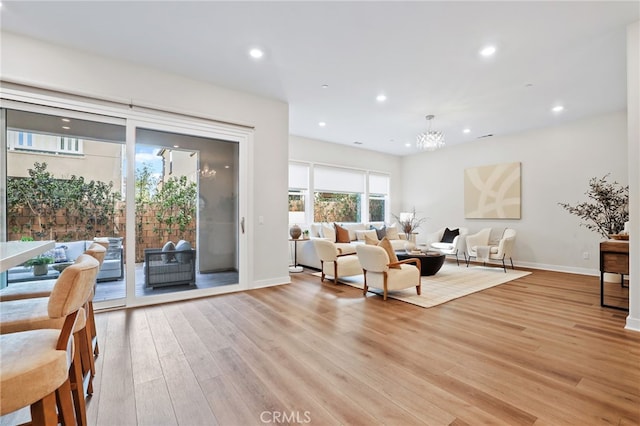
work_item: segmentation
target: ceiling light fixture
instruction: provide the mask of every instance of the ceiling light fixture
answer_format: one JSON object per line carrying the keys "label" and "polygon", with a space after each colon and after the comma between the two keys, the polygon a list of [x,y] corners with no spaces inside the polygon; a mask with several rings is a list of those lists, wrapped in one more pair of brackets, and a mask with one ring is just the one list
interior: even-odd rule
{"label": "ceiling light fixture", "polygon": [[424,151],[433,151],[443,147],[445,143],[444,140],[444,136],[441,131],[437,131],[431,130],[431,126],[432,122],[435,117],[434,115],[428,115],[425,117],[429,124],[428,129],[426,132],[421,133],[417,136],[416,143],[417,148]]}
{"label": "ceiling light fixture", "polygon": [[323,89],[327,89],[329,86],[328,84],[324,84],[320,87]]}
{"label": "ceiling light fixture", "polygon": [[71,128],[68,126],[62,126],[62,129],[68,130]]}
{"label": "ceiling light fixture", "polygon": [[552,110],[553,112],[558,113],[563,111],[564,109],[565,108],[561,105],[558,105],[552,108]]}
{"label": "ceiling light fixture", "polygon": [[252,58],[257,59],[259,59],[263,57],[264,53],[261,49],[257,48],[252,48],[249,52],[249,54]]}
{"label": "ceiling light fixture", "polygon": [[472,131],[468,128],[464,128],[466,129],[463,129],[463,133],[467,134],[471,132]]}
{"label": "ceiling light fixture", "polygon": [[214,169],[210,168],[208,164],[205,164],[204,168],[200,170],[200,176],[204,178],[215,178],[217,173],[218,172]]}
{"label": "ceiling light fixture", "polygon": [[326,125],[326,123],[324,122],[320,122],[317,124],[321,127],[325,127]]}
{"label": "ceiling light fixture", "polygon": [[69,123],[67,122],[70,122],[70,119],[66,118],[62,118],[61,121]]}
{"label": "ceiling light fixture", "polygon": [[376,98],[377,101],[380,102],[384,102],[387,98],[384,94],[379,94]]}
{"label": "ceiling light fixture", "polygon": [[494,53],[495,55],[496,50],[495,46],[487,46],[480,51],[480,54],[485,57],[488,57],[493,55]]}

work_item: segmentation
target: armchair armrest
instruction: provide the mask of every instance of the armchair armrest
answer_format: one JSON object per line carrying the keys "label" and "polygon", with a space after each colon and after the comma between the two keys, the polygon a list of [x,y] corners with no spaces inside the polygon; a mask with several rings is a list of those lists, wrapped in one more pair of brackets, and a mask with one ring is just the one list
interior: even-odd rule
{"label": "armchair armrest", "polygon": [[421,260],[418,258],[410,258],[399,261],[390,263],[386,266],[391,267],[398,266],[402,264],[407,264],[412,263],[416,264],[417,268],[421,271]]}

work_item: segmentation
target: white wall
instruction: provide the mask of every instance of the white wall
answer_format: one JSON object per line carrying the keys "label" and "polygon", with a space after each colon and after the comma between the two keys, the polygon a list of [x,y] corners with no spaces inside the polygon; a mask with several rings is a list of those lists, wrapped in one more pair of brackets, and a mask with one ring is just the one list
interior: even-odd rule
{"label": "white wall", "polygon": [[[585,195],[590,177],[601,177],[611,171],[611,179],[626,185],[628,181],[626,111],[568,123],[564,125],[517,134],[480,140],[469,143],[446,147],[438,151],[403,158],[403,199],[406,204],[415,205],[418,210],[427,212],[431,219],[422,227],[433,230],[446,226],[452,227],[465,226],[474,232],[486,227],[510,227],[518,230],[514,259],[516,265],[591,274],[599,274],[599,244],[603,237],[578,225],[581,221],[558,206],[559,202],[577,203],[586,200]],[[463,175],[465,168],[506,162],[522,162],[522,212],[520,220],[469,220],[464,218]],[[583,260],[583,252],[589,252],[590,259]]]}
{"label": "white wall", "polygon": [[[2,67],[1,78],[67,92],[154,106],[164,109],[206,116],[229,122],[255,126],[252,172],[253,197],[248,203],[252,217],[247,218],[247,232],[252,233],[253,241],[254,261],[251,266],[254,286],[288,282],[287,214],[288,164],[288,104],[212,85],[175,75],[66,48],[4,32],[1,36]],[[261,215],[265,221],[260,225],[257,219]]]}
{"label": "white wall", "polygon": [[293,161],[311,162],[363,169],[387,173],[390,175],[391,186],[390,191],[390,203],[391,213],[398,214],[403,206],[401,194],[402,183],[401,162],[401,157],[363,149],[359,148],[291,135],[289,139],[289,159]]}

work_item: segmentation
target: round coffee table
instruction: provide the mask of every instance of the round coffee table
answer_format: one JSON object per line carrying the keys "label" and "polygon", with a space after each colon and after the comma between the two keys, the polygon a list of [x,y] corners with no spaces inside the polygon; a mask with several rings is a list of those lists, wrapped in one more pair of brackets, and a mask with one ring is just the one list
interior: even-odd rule
{"label": "round coffee table", "polygon": [[417,254],[410,254],[403,251],[399,251],[395,253],[397,254],[398,260],[403,260],[411,258],[416,258],[420,259],[421,263],[421,276],[428,276],[435,275],[441,268],[444,263],[446,256],[441,253],[433,251],[429,251],[425,253]]}

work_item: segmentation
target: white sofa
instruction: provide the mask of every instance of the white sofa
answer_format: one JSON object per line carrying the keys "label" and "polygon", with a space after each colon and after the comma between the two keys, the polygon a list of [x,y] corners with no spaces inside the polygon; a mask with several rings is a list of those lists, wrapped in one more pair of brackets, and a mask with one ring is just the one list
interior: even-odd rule
{"label": "white sofa", "polygon": [[[365,243],[364,239],[365,231],[373,231],[371,225],[378,229],[385,225],[381,222],[376,222],[372,223],[350,223],[338,224],[350,231],[349,232],[350,243],[334,243],[341,252],[341,254],[356,254],[356,245]],[[298,265],[314,268],[320,270],[322,266],[313,244],[309,242],[299,242],[295,245],[297,248],[297,261]],[[333,227],[333,223],[314,223],[309,226],[309,240],[318,239],[327,239],[331,240],[331,235],[326,236],[323,232],[323,225]],[[394,250],[405,250],[406,239],[404,234],[399,230],[397,239],[390,240]],[[395,229],[400,230],[396,224]],[[335,242],[335,235],[333,240]]]}

